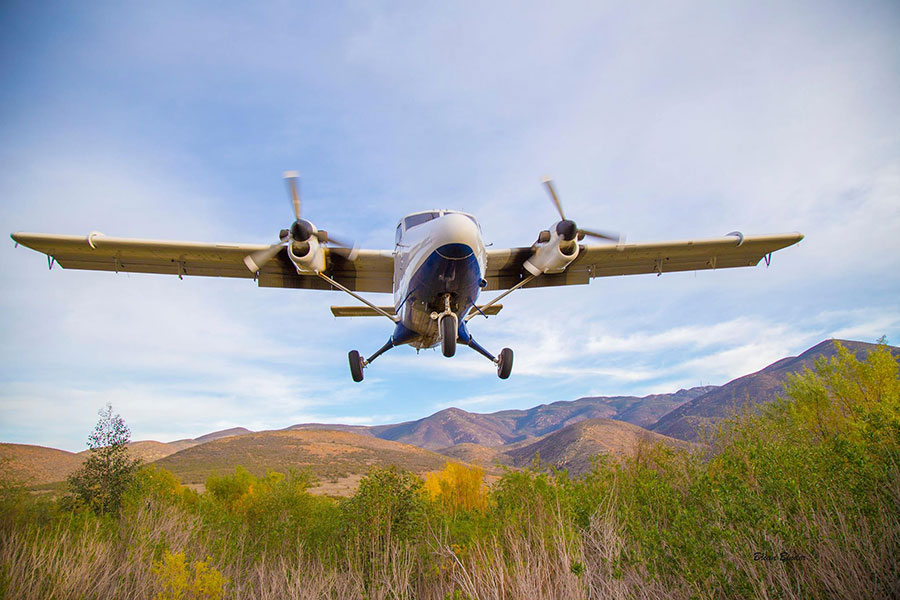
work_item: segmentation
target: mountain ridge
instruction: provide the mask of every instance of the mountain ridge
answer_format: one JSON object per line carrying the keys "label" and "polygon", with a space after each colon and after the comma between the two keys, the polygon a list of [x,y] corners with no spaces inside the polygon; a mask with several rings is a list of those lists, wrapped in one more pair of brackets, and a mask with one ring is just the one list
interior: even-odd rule
{"label": "mountain ridge", "polygon": [[[742,410],[748,405],[759,405],[772,402],[782,390],[789,374],[797,374],[807,368],[813,368],[817,359],[836,356],[838,344],[852,351],[861,360],[870,352],[878,348],[878,344],[831,338],[823,341],[809,348],[797,356],[785,357],[755,372],[737,378],[681,405],[662,417],[650,427],[652,431],[680,439],[694,441],[700,439],[705,428],[714,426],[718,422]],[[886,346],[896,356],[900,356],[900,348]]]}

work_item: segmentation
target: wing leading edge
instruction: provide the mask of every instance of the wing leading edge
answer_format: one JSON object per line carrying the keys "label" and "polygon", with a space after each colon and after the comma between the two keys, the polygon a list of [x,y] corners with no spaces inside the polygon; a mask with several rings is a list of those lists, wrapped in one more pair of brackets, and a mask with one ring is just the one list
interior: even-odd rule
{"label": "wing leading edge", "polygon": [[[754,266],[770,253],[797,243],[803,239],[803,234],[795,233],[743,237],[727,236],[715,238],[654,243],[582,246],[577,258],[561,274],[543,274],[524,286],[529,287],[586,284],[593,278],[623,275],[643,274]],[[533,253],[533,247],[489,250],[485,290],[503,290],[514,286],[524,278],[523,264]]]}
{"label": "wing leading edge", "polygon": [[[63,268],[70,269],[166,274],[182,276],[202,276],[256,279],[259,287],[273,287],[330,290],[332,286],[316,276],[299,274],[283,250],[271,260],[264,264],[257,275],[248,270],[243,261],[248,254],[265,249],[267,245],[168,241],[110,237],[94,234],[85,237],[79,236],[29,233],[15,233],[10,236],[17,243],[45,254]],[[369,250],[357,250],[352,261],[348,260],[347,253],[341,250],[326,249],[326,258],[331,278],[355,292],[392,292],[393,258],[391,251]]]}

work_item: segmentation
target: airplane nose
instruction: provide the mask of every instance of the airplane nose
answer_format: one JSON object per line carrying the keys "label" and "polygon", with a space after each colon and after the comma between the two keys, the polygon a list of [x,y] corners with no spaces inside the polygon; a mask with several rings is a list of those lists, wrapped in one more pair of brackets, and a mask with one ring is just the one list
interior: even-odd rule
{"label": "airplane nose", "polygon": [[480,237],[477,225],[468,217],[463,214],[446,214],[439,219],[440,227],[438,228],[437,241],[444,245],[451,244],[465,245],[472,249],[477,248]]}

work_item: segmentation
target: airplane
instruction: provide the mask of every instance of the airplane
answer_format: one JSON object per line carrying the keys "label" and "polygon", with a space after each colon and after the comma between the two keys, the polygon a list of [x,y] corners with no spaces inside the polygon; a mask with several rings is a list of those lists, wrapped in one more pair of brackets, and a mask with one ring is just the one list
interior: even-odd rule
{"label": "airplane", "polygon": [[[539,234],[532,246],[494,249],[484,245],[481,227],[473,215],[445,208],[408,214],[397,223],[394,250],[361,249],[320,229],[302,217],[298,173],[290,170],[284,174],[296,218],[273,245],[168,241],[108,237],[96,230],[85,236],[25,233],[10,234],[15,242],[47,255],[49,267],[137,273],[253,278],[258,286],[344,291],[364,306],[332,306],[334,317],[383,316],[395,323],[387,342],[367,358],[354,349],[348,355],[352,380],[359,383],[374,360],[395,346],[410,345],[418,350],[440,346],[443,356],[454,357],[457,344],[464,344],[494,363],[501,380],[510,377],[514,351],[505,347],[495,356],[474,340],[466,324],[476,316],[495,316],[503,306],[498,301],[520,288],[586,284],[597,277],[756,266],[763,259],[768,267],[773,252],[797,243],[805,237],[799,233],[746,236],[737,231],[707,239],[631,244],[618,234],[581,228],[566,215],[552,180],[545,177],[542,181],[561,219]],[[393,293],[393,306],[377,306],[359,293]],[[483,305],[476,304],[481,291],[503,292]],[[610,242],[603,244],[581,244],[587,237]]]}

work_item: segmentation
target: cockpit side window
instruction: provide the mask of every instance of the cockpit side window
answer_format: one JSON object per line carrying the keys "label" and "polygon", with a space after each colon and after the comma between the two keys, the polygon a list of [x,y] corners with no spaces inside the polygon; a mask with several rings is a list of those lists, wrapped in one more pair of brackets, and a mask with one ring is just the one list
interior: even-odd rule
{"label": "cockpit side window", "polygon": [[436,211],[431,213],[423,213],[410,216],[405,219],[405,228],[408,230],[416,226],[434,219],[440,216]]}

